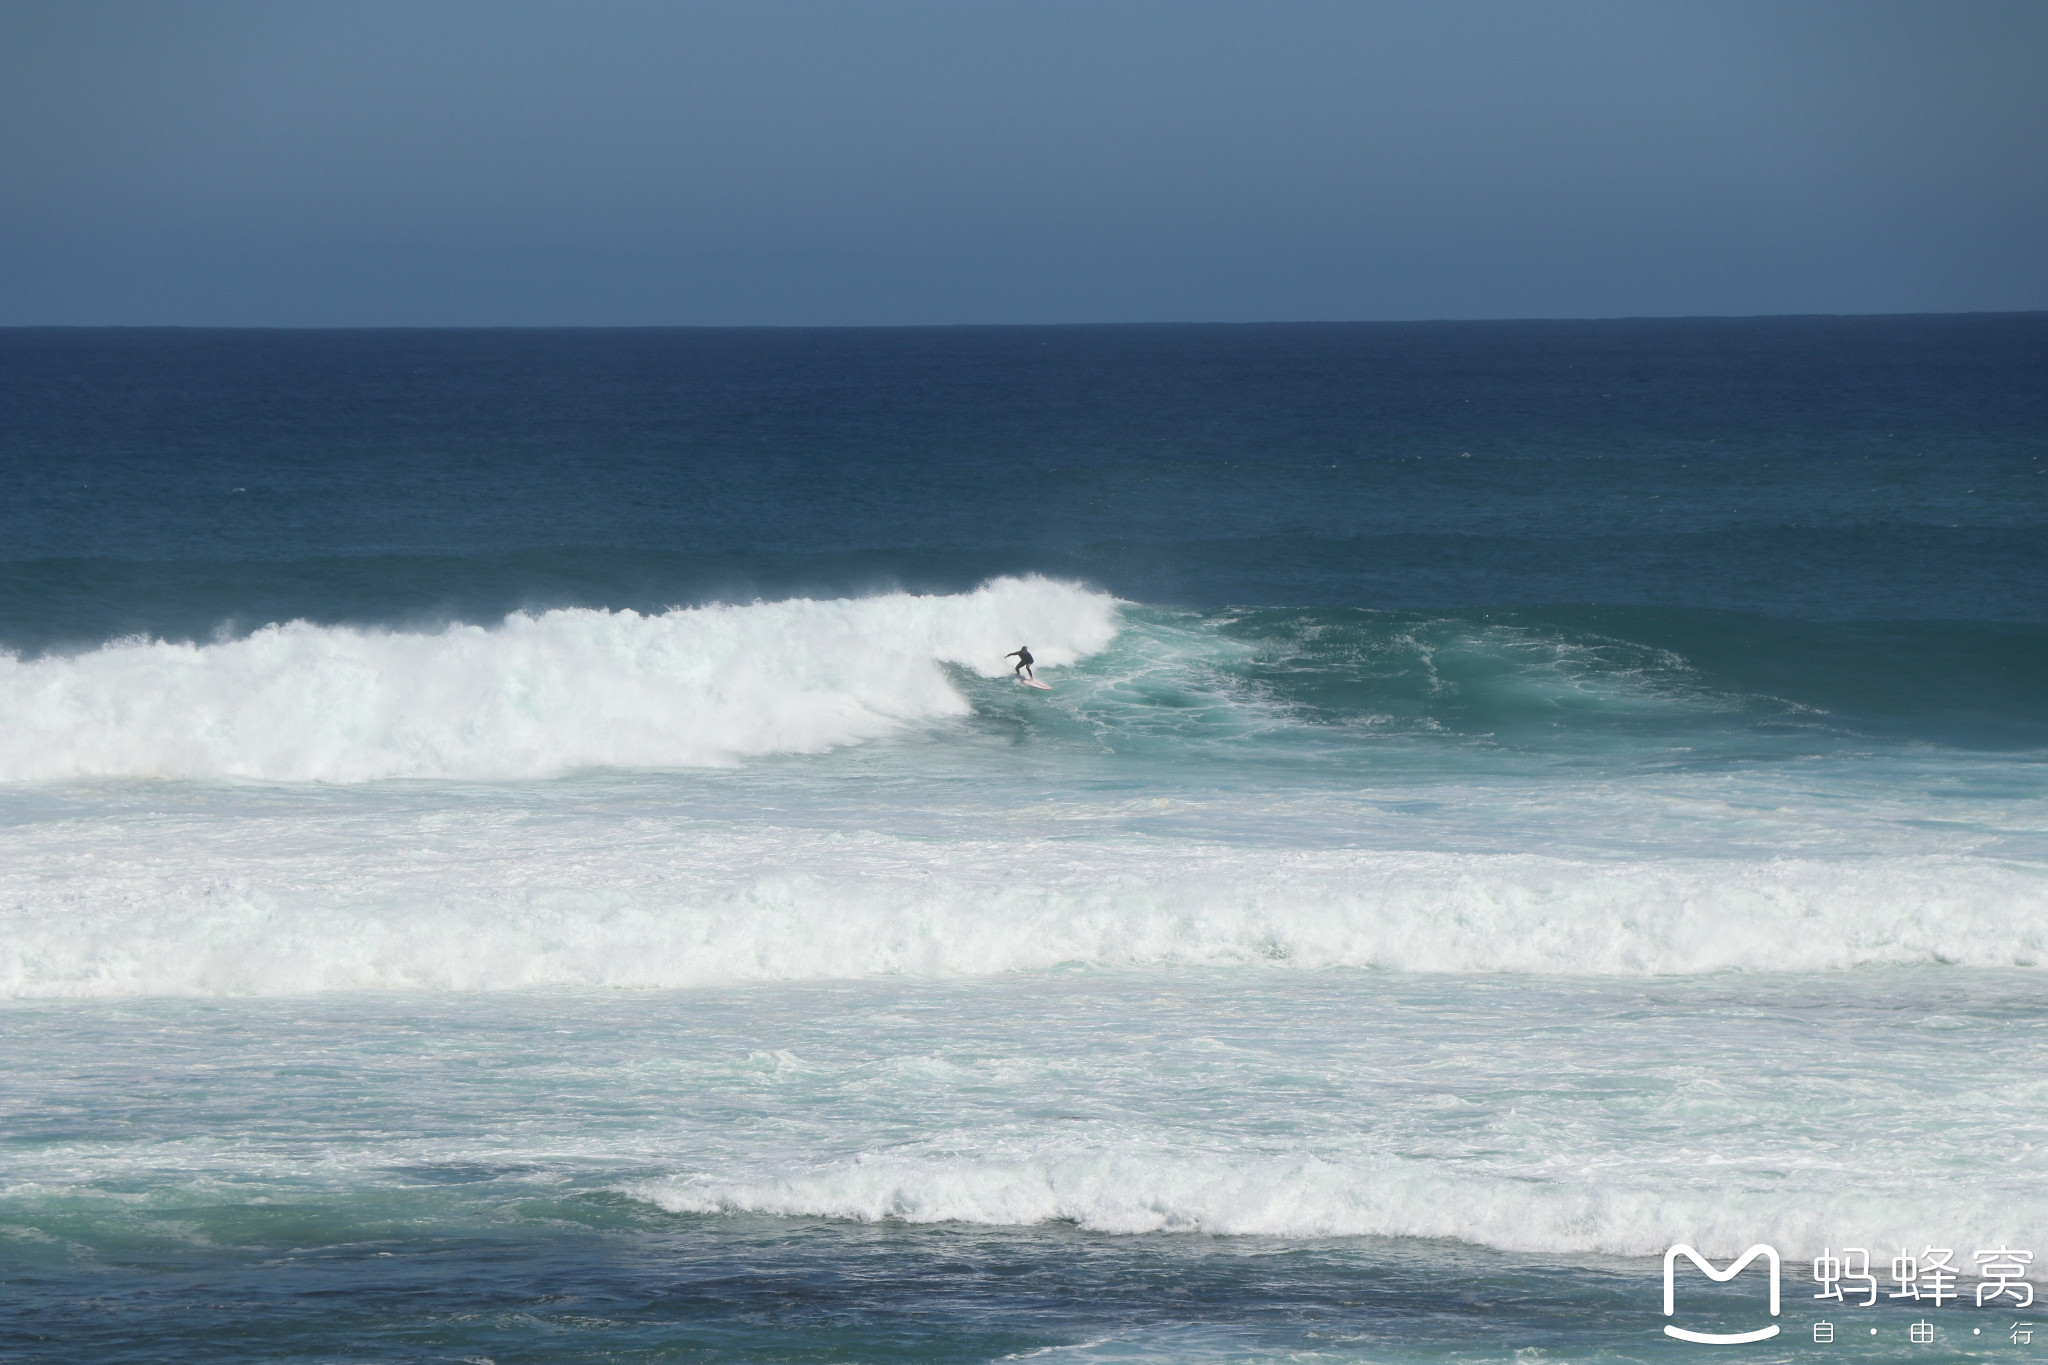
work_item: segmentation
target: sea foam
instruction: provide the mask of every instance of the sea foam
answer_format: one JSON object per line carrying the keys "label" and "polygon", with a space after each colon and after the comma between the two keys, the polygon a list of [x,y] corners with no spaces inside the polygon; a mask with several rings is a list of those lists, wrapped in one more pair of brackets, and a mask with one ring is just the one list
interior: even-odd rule
{"label": "sea foam", "polygon": [[1118,631],[1116,604],[1104,594],[1039,578],[1007,578],[965,594],[704,606],[646,616],[632,611],[564,609],[423,634],[289,622],[210,644],[123,640],[75,657],[0,658],[0,783],[107,777],[227,778],[351,783],[393,778],[521,779],[589,768],[673,768],[728,765],[756,755],[823,752],[970,710],[941,665],[992,675],[1007,672],[1004,653],[1028,642],[1043,665],[1068,665],[1107,646]]}
{"label": "sea foam", "polygon": [[621,1192],[671,1212],[1009,1226],[1063,1222],[1112,1235],[1168,1232],[1297,1238],[1365,1236],[1446,1239],[1515,1252],[1641,1256],[1659,1254],[1678,1236],[1715,1255],[1731,1255],[1761,1239],[1790,1256],[1811,1256],[1849,1236],[1876,1246],[1922,1245],[1929,1229],[1964,1229],[1984,1245],[2034,1246],[2048,1219],[2048,1203],[2022,1184],[1924,1189],[1829,1178],[1837,1172],[1810,1172],[1796,1199],[1776,1182],[1723,1167],[1697,1181],[1667,1169],[1525,1170],[1512,1174],[1463,1169],[1457,1161],[1258,1152],[1184,1152],[1154,1142],[1083,1150],[1051,1140],[1019,1139],[1003,1158],[878,1152],[785,1175],[743,1177],[696,1174],[625,1183]]}
{"label": "sea foam", "polygon": [[935,840],[865,831],[715,827],[683,820],[422,814],[404,807],[382,815],[174,817],[154,812],[88,824],[56,821],[13,830],[0,880],[0,993],[8,996],[277,995],[340,990],[491,990],[548,987],[653,989],[828,978],[984,976],[1076,964],[1108,968],[1326,968],[1647,976],[1722,971],[1822,970],[1905,962],[2027,967],[2048,961],[2048,879],[2038,867],[1947,855],[1850,859],[1562,858],[1533,854],[1261,848],[1166,840],[1027,837]]}

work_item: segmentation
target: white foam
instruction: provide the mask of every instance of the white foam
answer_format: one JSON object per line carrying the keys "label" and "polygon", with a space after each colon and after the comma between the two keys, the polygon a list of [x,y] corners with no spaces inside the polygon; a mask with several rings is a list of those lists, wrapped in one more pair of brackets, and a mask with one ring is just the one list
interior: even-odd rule
{"label": "white foam", "polygon": [[1797,1197],[1788,1197],[1782,1181],[1751,1180],[1723,1165],[1696,1179],[1605,1153],[1601,1169],[1562,1173],[1534,1168],[1515,1174],[1459,1170],[1455,1162],[1397,1157],[1336,1159],[1252,1152],[1180,1155],[1151,1144],[1110,1150],[1017,1154],[1008,1159],[873,1153],[811,1171],[752,1178],[696,1174],[625,1184],[623,1192],[669,1211],[1014,1226],[1061,1222],[1112,1234],[1171,1232],[1298,1238],[1368,1236],[1450,1239],[1509,1251],[1639,1256],[1660,1254],[1676,1238],[1723,1256],[1764,1239],[1794,1258],[1849,1241],[1868,1247],[1922,1246],[1931,1233],[1967,1236],[1981,1245],[2035,1246],[2048,1228],[2048,1202],[2022,1186],[1972,1183],[1914,1190],[1880,1176],[1847,1189],[1809,1171]]}
{"label": "white foam", "polygon": [[16,827],[0,861],[0,995],[288,994],[341,990],[491,990],[546,986],[657,988],[825,978],[981,976],[1077,963],[1111,967],[1207,966],[1650,976],[1731,970],[1808,971],[1905,962],[2027,967],[2048,961],[2048,880],[2040,867],[1949,855],[1821,859],[1574,859],[1522,854],[1263,848],[1158,840],[1033,837],[937,840],[859,831],[711,826],[674,817],[449,810],[432,807],[306,814],[137,815]]}
{"label": "white foam", "polygon": [[214,644],[120,641],[83,655],[29,660],[0,655],[0,783],[104,777],[231,778],[352,783],[391,778],[517,779],[595,767],[662,768],[727,765],[758,754],[823,752],[970,709],[940,666],[951,663],[992,677],[1008,671],[1002,655],[1027,641],[1044,666],[1068,665],[1107,646],[1118,630],[1114,599],[1072,585],[1029,578],[997,580],[972,593],[699,607],[656,615],[581,609],[512,616],[490,628],[462,625],[426,634],[287,623]]}

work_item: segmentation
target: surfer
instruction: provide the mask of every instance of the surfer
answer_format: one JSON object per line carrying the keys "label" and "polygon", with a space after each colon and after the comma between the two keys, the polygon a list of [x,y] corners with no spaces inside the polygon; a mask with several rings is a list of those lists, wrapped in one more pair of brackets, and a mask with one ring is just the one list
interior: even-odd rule
{"label": "surfer", "polygon": [[1014,671],[1019,678],[1036,679],[1032,671],[1034,661],[1027,644],[1018,650],[1004,656],[1008,658],[1016,658],[1018,662]]}

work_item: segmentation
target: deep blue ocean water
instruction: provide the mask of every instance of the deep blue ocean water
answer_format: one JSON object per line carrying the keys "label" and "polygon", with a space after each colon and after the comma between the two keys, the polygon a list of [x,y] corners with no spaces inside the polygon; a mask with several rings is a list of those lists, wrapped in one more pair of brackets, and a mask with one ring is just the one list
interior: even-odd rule
{"label": "deep blue ocean water", "polygon": [[[1661,1257],[1677,1241],[1722,1260],[1761,1240],[1784,1253],[1784,1334],[1744,1359],[1822,1359],[1822,1315],[1859,1359],[2024,1359],[1997,1302],[1971,1304],[1978,1250],[2048,1250],[2048,684],[2048,315],[1282,326],[622,331],[0,330],[0,1358],[27,1360],[1659,1360],[1708,1351],[1663,1337]],[[1966,1304],[1815,1302],[1810,1263],[1849,1245],[1891,1258],[1952,1247]],[[1750,1272],[1726,1290],[1689,1278],[1685,1322],[1711,1330],[1763,1322]],[[1051,694],[1016,688],[1003,654],[1028,642]]]}

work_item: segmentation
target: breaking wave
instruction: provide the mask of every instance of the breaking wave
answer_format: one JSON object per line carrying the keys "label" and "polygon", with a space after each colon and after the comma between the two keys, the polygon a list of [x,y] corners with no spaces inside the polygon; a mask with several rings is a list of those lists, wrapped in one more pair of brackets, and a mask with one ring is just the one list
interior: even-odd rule
{"label": "breaking wave", "polygon": [[1920,1245],[1927,1227],[1964,1226],[1989,1245],[2032,1246],[2048,1216],[2048,1204],[2022,1185],[1922,1192],[1812,1180],[1799,1198],[1789,1200],[1781,1183],[1718,1167],[1695,1183],[1663,1172],[1580,1171],[1570,1175],[1461,1171],[1453,1161],[1242,1152],[1170,1153],[1151,1142],[1075,1151],[1050,1143],[1002,1157],[877,1152],[798,1173],[744,1177],[694,1174],[627,1183],[622,1192],[672,1213],[749,1213],[783,1217],[1018,1226],[1062,1222],[1113,1235],[1169,1232],[1295,1238],[1370,1236],[1445,1239],[1517,1252],[1643,1256],[1661,1253],[1677,1233],[1715,1255],[1731,1255],[1760,1239],[1791,1256],[1813,1255],[1848,1234],[1874,1246]]}
{"label": "breaking wave", "polygon": [[970,710],[941,667],[949,664],[992,676],[1008,671],[1002,655],[1027,641],[1045,665],[1070,664],[1106,646],[1118,631],[1116,603],[1104,594],[1039,578],[998,579],[971,593],[695,607],[656,615],[583,608],[513,615],[497,626],[456,625],[431,635],[291,622],[212,644],[122,640],[74,657],[0,658],[0,783],[111,777],[219,778],[349,783],[395,778],[521,779],[596,767],[673,768],[729,765],[755,755],[823,752]]}

